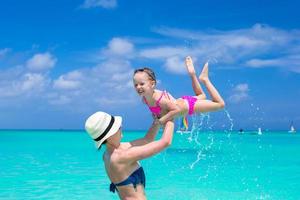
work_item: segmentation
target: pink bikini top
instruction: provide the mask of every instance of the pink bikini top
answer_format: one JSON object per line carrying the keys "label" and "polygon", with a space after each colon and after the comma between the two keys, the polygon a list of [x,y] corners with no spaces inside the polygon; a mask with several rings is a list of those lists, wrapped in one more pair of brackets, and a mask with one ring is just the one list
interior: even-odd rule
{"label": "pink bikini top", "polygon": [[145,97],[143,98],[145,103],[146,103],[149,109],[152,113],[158,117],[159,115],[160,117],[161,112],[161,108],[159,104],[159,103],[165,93],[168,97],[169,99],[168,93],[165,91],[163,91],[159,99],[155,102],[155,106],[150,106],[147,101]]}

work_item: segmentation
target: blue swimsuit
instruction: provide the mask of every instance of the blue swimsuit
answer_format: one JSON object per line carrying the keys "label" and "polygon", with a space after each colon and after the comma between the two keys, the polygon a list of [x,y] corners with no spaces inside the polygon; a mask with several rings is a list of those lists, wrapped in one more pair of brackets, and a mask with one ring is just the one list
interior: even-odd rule
{"label": "blue swimsuit", "polygon": [[116,186],[122,186],[126,185],[133,184],[134,188],[136,188],[137,184],[142,184],[144,187],[145,189],[145,176],[144,171],[142,167],[140,167],[132,173],[127,179],[119,183],[113,184],[115,183],[111,183],[110,186],[110,191],[114,193],[117,189]]}

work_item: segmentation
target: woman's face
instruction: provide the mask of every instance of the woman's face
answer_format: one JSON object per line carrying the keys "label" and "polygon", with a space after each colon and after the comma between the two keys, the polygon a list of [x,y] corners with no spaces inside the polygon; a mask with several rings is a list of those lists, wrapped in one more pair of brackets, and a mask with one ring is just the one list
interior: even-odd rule
{"label": "woman's face", "polygon": [[122,131],[122,127],[120,127],[118,131],[113,135],[111,136],[107,139],[107,143],[111,143],[109,144],[115,143],[113,144],[117,143],[120,143],[121,139],[123,136]]}
{"label": "woman's face", "polygon": [[123,136],[122,131],[122,126],[120,127],[118,133],[119,131],[119,135],[120,141]]}
{"label": "woman's face", "polygon": [[154,81],[150,79],[149,75],[145,72],[137,72],[133,77],[133,81],[136,92],[140,95],[138,96],[143,96],[152,95],[154,90],[155,84],[155,82]]}

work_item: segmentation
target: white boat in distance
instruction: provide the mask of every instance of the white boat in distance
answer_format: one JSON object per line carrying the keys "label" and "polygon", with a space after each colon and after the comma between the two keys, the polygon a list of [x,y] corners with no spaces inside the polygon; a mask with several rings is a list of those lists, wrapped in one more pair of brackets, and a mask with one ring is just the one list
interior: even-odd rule
{"label": "white boat in distance", "polygon": [[293,125],[293,120],[290,127],[290,130],[287,132],[292,133],[296,133],[296,130]]}
{"label": "white boat in distance", "polygon": [[260,127],[259,126],[257,134],[260,135],[262,135],[262,132]]}

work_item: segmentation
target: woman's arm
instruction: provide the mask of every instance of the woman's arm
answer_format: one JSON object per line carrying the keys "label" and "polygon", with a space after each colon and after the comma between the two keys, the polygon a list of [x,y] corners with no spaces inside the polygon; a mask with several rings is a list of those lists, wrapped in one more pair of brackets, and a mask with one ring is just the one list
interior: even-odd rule
{"label": "woman's arm", "polygon": [[158,153],[170,145],[172,141],[174,128],[174,122],[172,121],[168,121],[165,126],[161,139],[139,146],[133,146],[127,150],[123,152],[120,158],[121,162],[132,162],[144,159]]}

